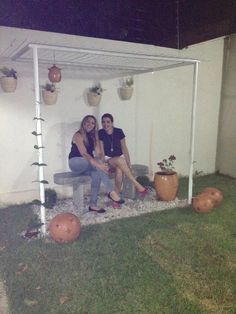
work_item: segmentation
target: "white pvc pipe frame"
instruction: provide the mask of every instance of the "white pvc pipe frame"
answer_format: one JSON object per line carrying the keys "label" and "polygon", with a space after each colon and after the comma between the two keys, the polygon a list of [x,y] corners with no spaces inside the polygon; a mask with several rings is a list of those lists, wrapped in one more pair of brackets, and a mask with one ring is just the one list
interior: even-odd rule
{"label": "white pvc pipe frame", "polygon": [[[39,70],[38,49],[47,49],[78,52],[82,51],[85,52],[97,54],[104,54],[108,55],[128,57],[133,55],[129,53],[119,53],[99,51],[73,48],[57,46],[45,45],[29,44],[28,48],[32,48],[33,52],[34,76],[35,97],[36,115],[36,131],[38,135],[36,136],[39,149],[38,150],[38,162],[43,164],[43,151],[42,128],[41,124],[40,97],[39,74]],[[179,61],[183,62],[187,64],[191,64],[194,66],[193,77],[192,105],[190,138],[189,165],[188,199],[188,204],[191,204],[192,199],[193,185],[194,152],[195,134],[195,122],[197,99],[197,92],[198,70],[199,60],[191,59],[186,59],[171,57],[158,56],[142,55],[136,54],[135,56],[142,58],[150,58],[158,60],[175,61]],[[41,228],[42,235],[46,235],[46,224],[45,205],[40,206],[41,221],[43,224]],[[39,182],[40,192],[40,198],[41,204],[45,204],[45,192],[44,183]],[[44,175],[43,166],[39,166],[39,181],[44,180]]]}
{"label": "white pvc pipe frame", "polygon": [[[42,134],[41,115],[40,96],[39,75],[38,55],[38,51],[37,47],[32,47],[33,51],[34,78],[35,98],[36,129],[37,137],[36,135],[37,140],[38,150],[38,162],[39,164],[43,163],[43,145]],[[45,179],[44,178],[44,173],[43,166],[38,167],[39,171],[38,176],[40,192],[40,199],[41,203],[40,207],[41,223],[43,223],[42,227],[41,228],[42,235],[46,235],[46,221],[45,206],[43,205],[45,202],[45,192],[44,183],[40,182]]]}

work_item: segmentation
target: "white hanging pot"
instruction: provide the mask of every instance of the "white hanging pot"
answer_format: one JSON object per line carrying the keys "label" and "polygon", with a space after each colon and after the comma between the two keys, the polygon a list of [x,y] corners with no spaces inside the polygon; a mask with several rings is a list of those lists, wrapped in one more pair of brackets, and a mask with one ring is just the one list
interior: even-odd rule
{"label": "white hanging pot", "polygon": [[118,93],[121,100],[128,100],[132,97],[133,91],[133,87],[122,87],[118,88]]}
{"label": "white hanging pot", "polygon": [[17,79],[13,77],[7,77],[5,76],[0,78],[0,84],[3,91],[7,93],[10,93],[15,91],[17,86]]}
{"label": "white hanging pot", "polygon": [[57,99],[58,95],[58,94],[57,90],[53,91],[43,90],[42,93],[43,100],[45,105],[52,105],[56,104]]}
{"label": "white hanging pot", "polygon": [[92,92],[88,92],[87,95],[87,100],[89,105],[92,106],[96,106],[100,104],[101,99],[102,95],[100,94],[99,94]]}

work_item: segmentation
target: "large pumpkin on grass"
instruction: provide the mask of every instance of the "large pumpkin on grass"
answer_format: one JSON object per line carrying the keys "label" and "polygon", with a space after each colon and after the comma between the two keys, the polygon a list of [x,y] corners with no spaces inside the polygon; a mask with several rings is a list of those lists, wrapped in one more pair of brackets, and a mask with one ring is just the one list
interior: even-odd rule
{"label": "large pumpkin on grass", "polygon": [[79,237],[80,231],[80,222],[79,218],[75,215],[71,213],[61,213],[57,215],[50,221],[49,226],[49,232],[53,240],[57,242],[62,244],[65,243],[69,243],[74,241]]}
{"label": "large pumpkin on grass", "polygon": [[216,207],[220,206],[221,203],[223,199],[223,195],[222,192],[218,189],[216,188],[208,187],[204,189],[202,193],[207,193],[212,199],[214,203],[214,207]]}
{"label": "large pumpkin on grass", "polygon": [[193,207],[195,211],[202,213],[208,213],[212,211],[214,207],[214,202],[212,198],[206,193],[201,193],[203,194],[200,194],[195,197],[193,197],[192,204]]}

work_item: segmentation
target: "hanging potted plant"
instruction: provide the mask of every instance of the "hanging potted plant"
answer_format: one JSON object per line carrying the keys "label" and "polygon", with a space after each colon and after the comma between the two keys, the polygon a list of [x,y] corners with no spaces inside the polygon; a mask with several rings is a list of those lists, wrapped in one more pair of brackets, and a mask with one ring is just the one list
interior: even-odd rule
{"label": "hanging potted plant", "polygon": [[58,95],[58,93],[54,84],[48,83],[46,83],[46,84],[42,86],[42,94],[43,100],[46,105],[54,105],[56,103]]}
{"label": "hanging potted plant", "polygon": [[133,83],[134,85],[133,77],[129,77],[124,80],[123,79],[122,85],[119,89],[118,87],[118,93],[121,100],[128,100],[132,97],[133,91]]}
{"label": "hanging potted plant", "polygon": [[160,167],[161,171],[156,172],[154,178],[154,185],[158,199],[162,200],[163,201],[170,201],[175,199],[177,194],[179,183],[178,175],[177,174],[174,170],[174,168],[173,164],[176,159],[175,155],[170,155],[168,159],[164,159],[156,164]]}
{"label": "hanging potted plant", "polygon": [[87,100],[89,105],[91,106],[95,106],[99,105],[99,104],[101,100],[103,90],[104,91],[100,83],[97,83],[97,84],[90,88],[89,89],[87,93]]}
{"label": "hanging potted plant", "polygon": [[3,75],[0,79],[0,84],[2,88],[3,91],[8,93],[13,92],[16,90],[17,84],[17,72],[12,68],[10,69],[6,67],[2,67],[4,68],[0,68],[0,70],[4,76]]}

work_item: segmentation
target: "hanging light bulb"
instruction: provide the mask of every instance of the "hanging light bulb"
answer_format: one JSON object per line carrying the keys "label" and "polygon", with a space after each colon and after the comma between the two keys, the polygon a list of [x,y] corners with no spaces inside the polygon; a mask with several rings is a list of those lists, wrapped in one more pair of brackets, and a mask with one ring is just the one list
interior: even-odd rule
{"label": "hanging light bulb", "polygon": [[59,68],[54,64],[51,68],[47,69],[49,70],[48,77],[51,82],[56,83],[61,81],[61,69]]}

